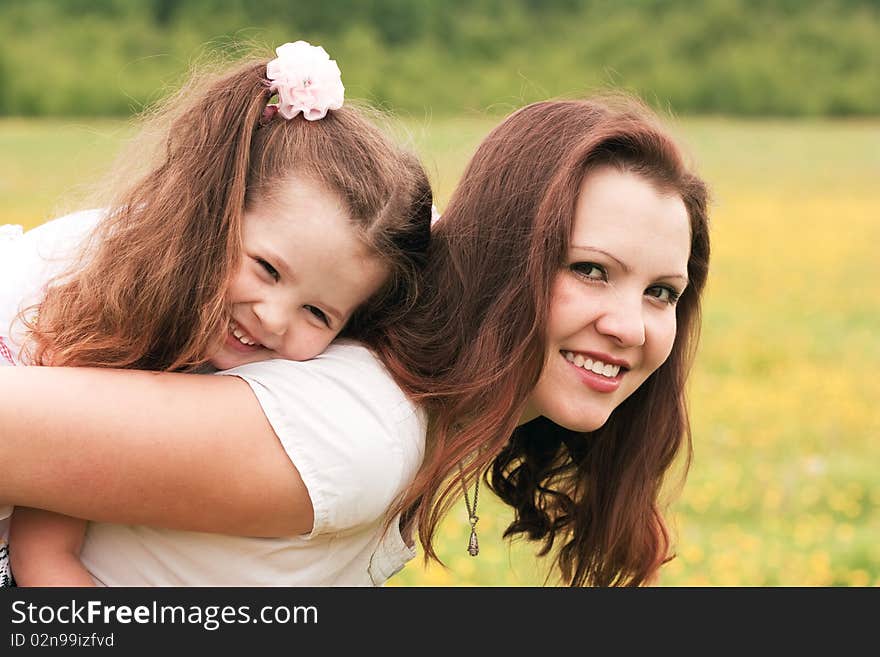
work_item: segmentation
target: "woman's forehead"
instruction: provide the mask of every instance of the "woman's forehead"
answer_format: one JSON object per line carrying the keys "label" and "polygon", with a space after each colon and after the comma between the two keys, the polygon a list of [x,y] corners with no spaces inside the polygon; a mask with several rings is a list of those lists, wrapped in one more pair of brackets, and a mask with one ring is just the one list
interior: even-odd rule
{"label": "woman's forehead", "polygon": [[673,271],[677,269],[685,270],[690,250],[690,222],[684,202],[679,195],[661,190],[643,176],[609,167],[594,170],[585,177],[581,185],[571,232],[571,246],[603,251],[633,267],[646,260],[659,267]]}

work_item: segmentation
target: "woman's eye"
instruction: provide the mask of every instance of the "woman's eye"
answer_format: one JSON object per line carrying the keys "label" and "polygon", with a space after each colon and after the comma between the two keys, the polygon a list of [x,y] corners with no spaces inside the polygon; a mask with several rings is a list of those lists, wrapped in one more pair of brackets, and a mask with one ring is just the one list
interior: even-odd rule
{"label": "woman's eye", "polygon": [[280,275],[278,271],[270,264],[266,261],[260,258],[256,258],[258,263],[266,272],[270,276],[276,281],[280,280]]}
{"label": "woman's eye", "polygon": [[676,303],[680,294],[673,289],[665,286],[653,286],[647,290],[647,294],[665,303],[672,305]]}
{"label": "woman's eye", "polygon": [[314,306],[310,305],[305,305],[304,308],[309,311],[312,315],[318,319],[328,327],[330,326],[329,318],[327,316],[322,310]]}
{"label": "woman's eye", "polygon": [[582,276],[591,280],[604,281],[608,279],[604,268],[594,263],[583,262],[571,264],[572,271]]}

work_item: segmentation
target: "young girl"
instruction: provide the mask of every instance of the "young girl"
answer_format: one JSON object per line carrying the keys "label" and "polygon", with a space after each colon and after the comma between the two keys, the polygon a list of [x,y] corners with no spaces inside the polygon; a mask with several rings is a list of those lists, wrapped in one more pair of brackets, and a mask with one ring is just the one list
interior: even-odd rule
{"label": "young girl", "polygon": [[[360,336],[397,320],[426,249],[431,215],[431,191],[418,161],[393,145],[356,110],[342,106],[343,90],[338,67],[321,48],[299,42],[278,47],[276,60],[251,61],[185,90],[155,122],[166,127],[159,158],[143,177],[121,191],[105,212],[79,213],[48,223],[4,245],[5,280],[18,280],[28,291],[15,290],[18,303],[5,303],[6,312],[28,300],[39,301],[36,316],[27,315],[15,332],[0,331],[0,356],[11,363],[205,372],[276,358],[302,361],[316,357],[341,333]],[[88,585],[93,581],[78,561],[85,522],[20,507],[14,513],[10,553],[19,585]],[[63,276],[53,278],[74,253],[77,260]]]}

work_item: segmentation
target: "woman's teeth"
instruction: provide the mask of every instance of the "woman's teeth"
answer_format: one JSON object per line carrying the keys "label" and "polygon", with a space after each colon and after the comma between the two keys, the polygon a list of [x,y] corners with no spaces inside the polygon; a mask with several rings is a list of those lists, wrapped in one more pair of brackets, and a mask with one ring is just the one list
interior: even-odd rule
{"label": "woman's teeth", "polygon": [[561,351],[565,358],[576,366],[600,375],[610,378],[616,377],[622,367],[618,365],[606,364],[600,361],[587,358],[580,354],[576,354],[569,351]]}
{"label": "woman's teeth", "polygon": [[239,340],[243,344],[249,346],[255,346],[257,343],[251,340],[238,326],[234,321],[230,321],[230,331],[235,338]]}

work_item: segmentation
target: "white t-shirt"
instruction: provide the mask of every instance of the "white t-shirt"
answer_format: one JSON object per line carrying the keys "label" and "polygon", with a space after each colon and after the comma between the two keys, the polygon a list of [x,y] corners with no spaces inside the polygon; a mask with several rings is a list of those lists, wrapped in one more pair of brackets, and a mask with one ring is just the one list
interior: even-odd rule
{"label": "white t-shirt", "polygon": [[[0,334],[18,363],[24,330],[20,322],[13,322],[20,309],[29,307],[41,300],[45,292],[45,287],[49,280],[67,270],[81,253],[86,239],[90,236],[102,215],[101,210],[88,210],[67,215],[45,223],[24,233],[19,226],[8,225],[0,226]],[[9,364],[1,355],[0,364]]]}
{"label": "white t-shirt", "polygon": [[[414,556],[414,550],[402,541],[396,519],[384,537],[381,531],[387,509],[414,477],[423,457],[426,417],[399,389],[378,359],[366,348],[352,341],[339,340],[310,362],[274,360],[250,364],[216,374],[238,376],[249,384],[280,441],[304,481],[314,508],[314,528],[308,535],[273,538],[242,537],[106,523],[89,523],[81,558],[97,583],[110,586],[335,586],[381,585]],[[90,232],[96,219],[94,215],[67,216],[24,234],[26,251],[36,246],[37,260],[46,260],[53,234],[60,236],[59,252],[80,238],[70,226],[73,222]],[[3,278],[7,267],[0,263],[0,337],[6,333],[8,307],[15,307]],[[43,283],[28,281],[27,290],[43,290]],[[15,256],[23,267],[35,257]]]}
{"label": "white t-shirt", "polygon": [[[101,211],[92,210],[71,214],[25,232],[17,225],[0,225],[0,366],[21,365],[21,351],[24,328],[20,321],[15,321],[20,310],[30,307],[42,298],[45,284],[52,278],[67,269],[81,252],[85,237],[91,233],[101,216]],[[12,511],[11,506],[0,503],[0,547],[4,546],[8,537],[9,517]]]}

